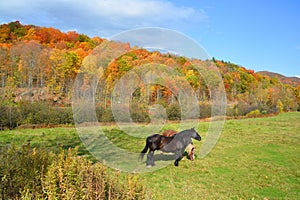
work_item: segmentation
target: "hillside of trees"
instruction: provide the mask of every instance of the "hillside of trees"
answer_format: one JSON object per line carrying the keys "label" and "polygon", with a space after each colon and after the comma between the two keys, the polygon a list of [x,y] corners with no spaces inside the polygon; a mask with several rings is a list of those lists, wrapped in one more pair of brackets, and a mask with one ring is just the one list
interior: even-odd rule
{"label": "hillside of trees", "polygon": [[279,81],[284,84],[288,84],[293,86],[296,87],[300,85],[300,78],[296,77],[287,77],[283,75],[277,73],[266,71],[258,71],[260,72],[256,72],[258,73],[265,76],[268,76],[272,78],[278,78]]}
{"label": "hillside of trees", "polygon": [[[114,86],[119,79],[130,70],[145,63],[158,62],[174,68],[184,76],[196,93],[201,111],[201,117],[210,117],[211,95],[203,79],[187,58],[170,54],[164,54],[156,51],[152,52],[122,43],[110,41],[97,37],[91,38],[86,35],[72,31],[65,33],[53,28],[48,28],[31,25],[23,25],[18,21],[0,25],[0,96],[1,100],[0,107],[0,128],[12,128],[25,124],[58,124],[73,123],[71,104],[72,89],[74,85],[75,78],[80,75],[82,84],[89,82],[90,72],[80,70],[85,58],[91,53],[93,49],[104,42],[108,43],[112,51],[121,47],[129,51],[111,62],[105,70],[103,76],[96,94],[97,116],[100,121],[113,121],[110,98]],[[235,64],[214,59],[210,61],[214,63],[221,73],[227,97],[227,116],[239,116],[267,114],[288,111],[300,111],[300,84],[294,80],[293,84],[284,81],[276,76],[271,77],[267,75],[249,70]],[[148,110],[148,105],[159,103],[166,108],[168,119],[173,120],[180,119],[180,106],[174,93],[166,87],[157,84],[146,88],[141,87],[133,93],[131,116],[134,121],[143,122],[149,121]],[[196,61],[204,66],[207,61]],[[147,89],[147,100],[143,95]]]}

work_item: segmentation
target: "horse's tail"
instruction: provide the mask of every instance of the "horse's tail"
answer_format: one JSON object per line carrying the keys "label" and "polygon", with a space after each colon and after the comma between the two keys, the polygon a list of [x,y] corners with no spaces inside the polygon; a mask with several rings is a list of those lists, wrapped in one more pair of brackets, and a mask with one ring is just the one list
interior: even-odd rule
{"label": "horse's tail", "polygon": [[140,154],[139,159],[139,160],[143,160],[144,155],[146,154],[149,147],[149,142],[147,137],[146,142],[146,144],[144,148]]}

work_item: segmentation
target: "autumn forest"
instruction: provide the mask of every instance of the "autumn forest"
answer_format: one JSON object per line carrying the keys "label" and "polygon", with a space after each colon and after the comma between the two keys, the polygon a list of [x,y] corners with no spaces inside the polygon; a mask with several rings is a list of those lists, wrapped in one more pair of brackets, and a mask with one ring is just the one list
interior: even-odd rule
{"label": "autumn forest", "polygon": [[[128,71],[145,63],[158,62],[172,67],[182,74],[196,93],[201,113],[199,118],[205,118],[210,116],[211,104],[211,95],[202,77],[193,67],[189,59],[181,56],[155,51],[149,51],[123,43],[110,41],[97,37],[90,38],[86,35],[72,31],[65,33],[53,28],[48,28],[31,25],[22,25],[18,21],[0,25],[0,96],[1,100],[0,107],[0,129],[13,128],[24,125],[33,124],[42,124],[46,125],[57,124],[73,124],[73,118],[71,103],[71,99],[75,78],[80,78],[83,85],[90,81],[91,72],[80,69],[87,56],[99,45],[106,42],[112,50],[117,49],[121,47],[128,50],[128,52],[109,63],[100,82],[95,95],[98,121],[109,122],[114,120],[111,109],[111,93],[116,82]],[[239,117],[243,116],[252,117],[290,111],[300,111],[300,85],[298,80],[279,77],[253,71],[238,65],[213,58],[210,62],[214,63],[221,74],[227,98],[227,108],[226,115],[230,117]],[[133,98],[131,102],[131,116],[134,121],[147,123],[150,119],[148,113],[148,105],[159,104],[165,107],[169,120],[180,120],[180,106],[174,93],[167,87],[157,84],[145,88],[141,87],[133,93]],[[204,65],[207,61],[198,60],[197,62]],[[147,98],[144,97],[147,92]]]}

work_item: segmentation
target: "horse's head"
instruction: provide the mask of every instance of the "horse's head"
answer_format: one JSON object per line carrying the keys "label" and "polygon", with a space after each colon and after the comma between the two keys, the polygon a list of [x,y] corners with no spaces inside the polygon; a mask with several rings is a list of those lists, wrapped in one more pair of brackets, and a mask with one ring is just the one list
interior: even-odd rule
{"label": "horse's head", "polygon": [[193,144],[189,144],[187,148],[187,150],[188,158],[193,161],[195,157],[195,146]]}
{"label": "horse's head", "polygon": [[191,137],[194,139],[198,140],[199,142],[201,140],[201,136],[199,134],[195,129],[196,128],[192,128],[191,130],[190,128],[191,133]]}

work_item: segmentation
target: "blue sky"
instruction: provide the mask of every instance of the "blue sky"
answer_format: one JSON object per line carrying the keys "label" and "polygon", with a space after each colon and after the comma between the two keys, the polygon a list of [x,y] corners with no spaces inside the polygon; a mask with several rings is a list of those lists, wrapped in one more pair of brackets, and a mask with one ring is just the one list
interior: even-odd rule
{"label": "blue sky", "polygon": [[196,41],[213,57],[241,65],[249,69],[257,71],[267,70],[289,76],[300,76],[300,0],[290,0],[275,1],[267,0],[253,0],[249,1],[235,0],[91,0],[87,1],[75,0],[10,0],[0,2],[0,23],[7,23],[11,21],[19,20],[22,24],[31,24],[48,27],[54,27],[64,31],[74,30],[92,36],[109,37],[122,31],[138,28],[149,27],[160,27],[175,30],[185,34]]}

